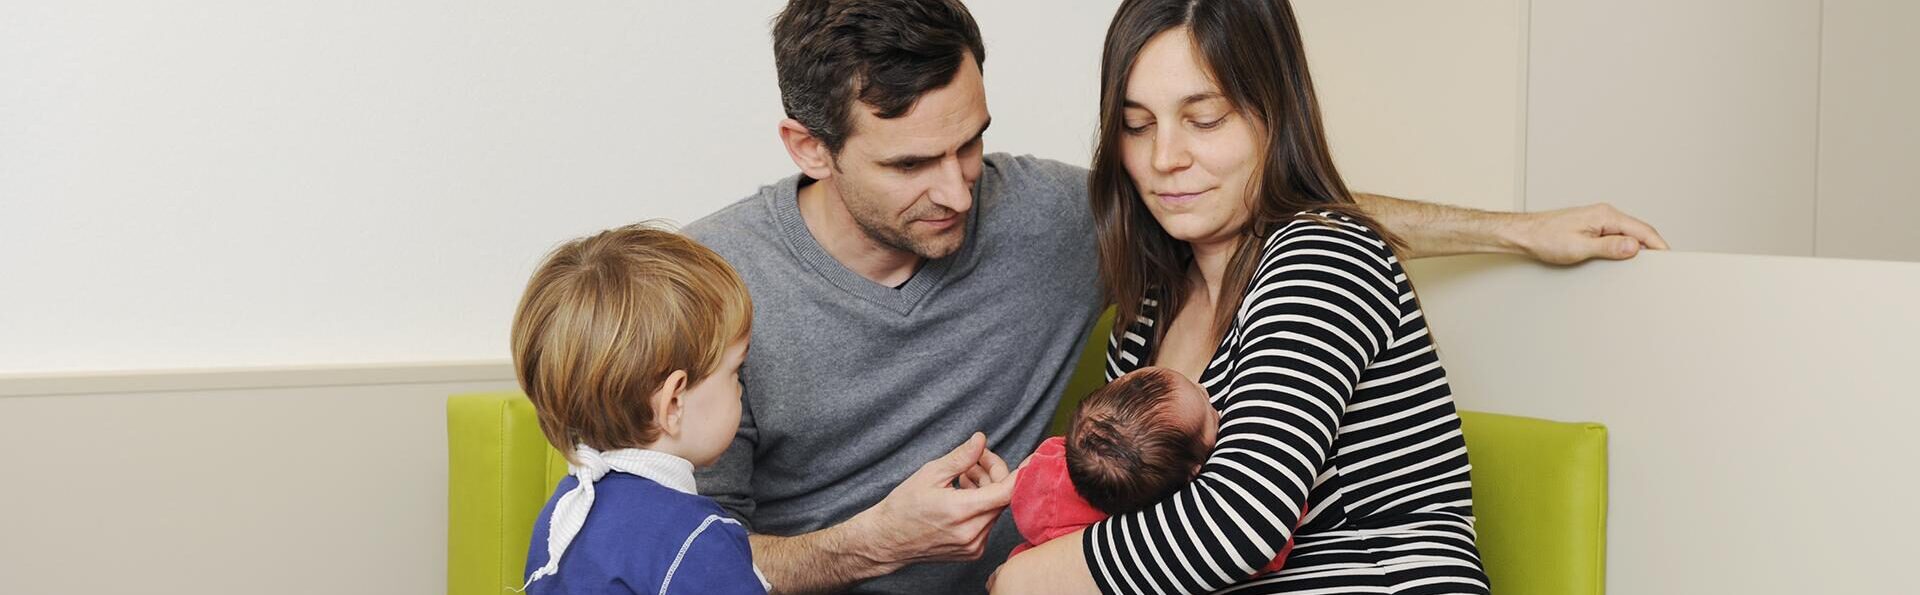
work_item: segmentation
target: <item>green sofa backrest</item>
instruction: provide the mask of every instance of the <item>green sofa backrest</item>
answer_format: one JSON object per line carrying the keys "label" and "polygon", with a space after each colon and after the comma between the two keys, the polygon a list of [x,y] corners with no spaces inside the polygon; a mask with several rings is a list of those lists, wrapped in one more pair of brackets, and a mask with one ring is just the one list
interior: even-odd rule
{"label": "green sofa backrest", "polygon": [[[1593,423],[1564,423],[1502,415],[1462,411],[1471,462],[1479,547],[1496,592],[1520,595],[1598,595],[1604,592],[1605,524],[1607,505],[1607,435],[1604,427]],[[449,473],[448,585],[449,595],[498,595],[523,584],[524,563],[535,517],[566,470],[564,459],[545,442],[530,403],[521,393],[459,394],[448,399]],[[1092,332],[1055,417],[1053,430],[1057,435],[1079,400],[1103,383],[1104,354],[1111,310]]]}

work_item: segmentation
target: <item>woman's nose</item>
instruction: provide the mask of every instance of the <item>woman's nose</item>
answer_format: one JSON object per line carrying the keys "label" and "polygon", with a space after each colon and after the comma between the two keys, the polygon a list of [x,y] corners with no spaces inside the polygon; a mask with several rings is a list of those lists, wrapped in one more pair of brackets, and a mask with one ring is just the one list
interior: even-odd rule
{"label": "woman's nose", "polygon": [[1186,144],[1186,140],[1177,128],[1170,126],[1163,126],[1163,130],[1155,136],[1154,145],[1153,166],[1156,170],[1166,172],[1175,171],[1190,165],[1191,159]]}

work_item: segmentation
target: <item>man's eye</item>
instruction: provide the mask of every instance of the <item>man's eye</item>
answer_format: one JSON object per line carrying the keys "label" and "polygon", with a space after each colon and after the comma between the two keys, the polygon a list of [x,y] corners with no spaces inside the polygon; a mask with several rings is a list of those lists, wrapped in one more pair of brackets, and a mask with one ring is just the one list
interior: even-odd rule
{"label": "man's eye", "polygon": [[917,170],[924,166],[926,162],[920,161],[914,161],[910,162],[904,162],[896,164],[895,169],[905,172],[909,172]]}

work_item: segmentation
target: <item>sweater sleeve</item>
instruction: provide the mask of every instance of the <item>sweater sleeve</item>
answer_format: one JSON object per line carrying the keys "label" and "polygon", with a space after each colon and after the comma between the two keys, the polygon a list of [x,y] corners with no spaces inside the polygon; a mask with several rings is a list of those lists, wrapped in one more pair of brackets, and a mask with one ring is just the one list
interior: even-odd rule
{"label": "sweater sleeve", "polygon": [[1362,372],[1392,339],[1400,315],[1389,247],[1368,229],[1348,221],[1295,221],[1266,240],[1262,258],[1230,332],[1227,384],[1215,391],[1224,414],[1216,446],[1196,480],[1174,496],[1141,512],[1115,517],[1089,527],[1082,544],[1092,575],[1105,593],[1207,593],[1244,580],[1269,563],[1288,542],[1297,527],[1313,481],[1326,467],[1344,412]]}

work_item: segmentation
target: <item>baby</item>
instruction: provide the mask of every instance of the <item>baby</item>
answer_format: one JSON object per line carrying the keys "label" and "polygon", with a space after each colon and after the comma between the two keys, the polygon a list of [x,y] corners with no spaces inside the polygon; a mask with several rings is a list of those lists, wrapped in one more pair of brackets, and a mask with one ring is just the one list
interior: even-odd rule
{"label": "baby", "polygon": [[[1054,538],[1076,531],[1110,516],[1136,512],[1171,497],[1194,480],[1215,445],[1221,414],[1212,407],[1207,391],[1178,372],[1158,367],[1145,367],[1117,379],[1087,396],[1076,411],[1065,437],[1049,438],[1022,464],[1016,480],[1010,508],[1017,527],[1027,542],[1013,549],[1015,554]],[[1262,573],[1279,570],[1292,546],[1291,538]]]}

